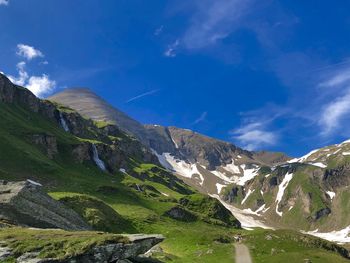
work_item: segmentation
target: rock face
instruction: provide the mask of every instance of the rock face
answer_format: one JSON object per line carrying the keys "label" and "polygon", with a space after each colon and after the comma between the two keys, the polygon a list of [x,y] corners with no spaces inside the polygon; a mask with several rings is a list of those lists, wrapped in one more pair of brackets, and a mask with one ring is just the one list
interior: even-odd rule
{"label": "rock face", "polygon": [[[136,235],[123,235],[129,241],[125,242],[115,243],[94,246],[84,252],[77,254],[72,257],[64,259],[47,258],[45,259],[39,257],[39,252],[29,252],[21,255],[16,258],[16,262],[21,263],[90,263],[135,262],[140,262],[133,260],[144,254],[156,245],[163,241],[164,237],[161,235],[148,235],[138,234]],[[0,261],[14,256],[14,254],[10,248],[6,247],[6,244],[1,244],[0,251]],[[141,262],[153,262],[145,260]]]}
{"label": "rock face", "polygon": [[32,181],[12,182],[0,181],[0,219],[13,224],[17,225],[41,228],[58,228],[68,230],[89,230],[90,228],[74,211],[66,207],[43,192],[40,185]]}
{"label": "rock face", "polygon": [[47,134],[33,134],[32,136],[32,140],[34,144],[41,146],[46,153],[49,158],[52,159],[58,152],[57,145],[57,141],[55,137]]}
{"label": "rock face", "polygon": [[198,218],[194,214],[179,206],[176,206],[167,211],[165,214],[166,215],[176,220],[187,222],[191,222],[196,220]]}
{"label": "rock face", "polygon": [[123,243],[115,244],[110,244],[102,246],[98,246],[93,248],[87,253],[80,255],[66,261],[67,263],[80,262],[88,263],[111,262],[118,262],[118,260],[122,260],[129,259],[133,262],[132,260],[138,256],[145,253],[153,247],[164,240],[164,237],[160,235],[144,235],[141,234],[137,235],[125,235],[130,240],[130,244],[121,244]]}

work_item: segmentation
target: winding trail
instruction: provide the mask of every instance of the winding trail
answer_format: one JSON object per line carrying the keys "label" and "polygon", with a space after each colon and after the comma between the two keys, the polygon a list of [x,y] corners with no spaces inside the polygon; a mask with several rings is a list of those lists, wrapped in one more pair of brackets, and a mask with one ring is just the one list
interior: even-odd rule
{"label": "winding trail", "polygon": [[236,244],[235,245],[235,262],[238,263],[252,263],[252,261],[249,250],[247,246],[243,244],[238,243]]}

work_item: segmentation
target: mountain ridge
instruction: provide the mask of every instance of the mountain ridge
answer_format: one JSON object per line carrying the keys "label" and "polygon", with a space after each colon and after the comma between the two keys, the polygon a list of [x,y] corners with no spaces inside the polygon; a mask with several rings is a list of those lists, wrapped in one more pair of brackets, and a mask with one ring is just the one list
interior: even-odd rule
{"label": "mountain ridge", "polygon": [[[335,170],[329,169],[328,160],[324,165],[321,161],[301,162],[302,158],[296,158],[292,159],[282,153],[272,153],[264,151],[258,152],[252,152],[244,150],[230,143],[205,136],[191,130],[174,127],[165,127],[158,125],[142,125],[142,142],[157,156],[159,161],[164,167],[173,172],[181,179],[201,192],[216,197],[234,213],[238,217],[242,218],[244,226],[250,227],[256,224],[277,227],[285,227],[310,231],[317,228],[325,231],[342,229],[350,225],[350,219],[345,216],[342,209],[334,208],[336,202],[332,203],[327,194],[334,191],[327,186],[329,180],[338,185],[340,179],[335,179],[334,174],[347,178],[347,166],[341,166]],[[343,219],[342,224],[338,219],[334,229],[330,228],[331,219],[340,215]],[[65,102],[68,107],[74,107],[74,101],[60,101],[58,96],[53,96],[57,102]],[[133,132],[134,137],[140,136]],[[338,193],[334,195],[338,198]]]}

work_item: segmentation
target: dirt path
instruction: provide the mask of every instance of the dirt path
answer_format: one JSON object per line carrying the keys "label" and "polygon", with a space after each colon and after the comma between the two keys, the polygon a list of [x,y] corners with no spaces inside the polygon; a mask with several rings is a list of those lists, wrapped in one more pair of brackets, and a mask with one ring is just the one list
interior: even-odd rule
{"label": "dirt path", "polygon": [[238,263],[252,263],[252,261],[249,250],[247,246],[243,244],[235,244],[235,262]]}

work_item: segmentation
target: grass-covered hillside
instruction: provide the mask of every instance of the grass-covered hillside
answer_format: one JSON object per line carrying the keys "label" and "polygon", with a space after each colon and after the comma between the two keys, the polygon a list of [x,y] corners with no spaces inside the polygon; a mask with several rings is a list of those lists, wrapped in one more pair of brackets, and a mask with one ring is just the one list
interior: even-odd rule
{"label": "grass-covered hillside", "polygon": [[[96,230],[120,234],[129,233],[163,234],[166,239],[160,244],[161,249],[154,255],[164,262],[184,263],[197,262],[210,263],[214,262],[229,263],[234,262],[234,235],[242,234],[245,242],[250,245],[252,255],[257,262],[267,258],[276,256],[277,260],[289,255],[294,256],[295,259],[302,260],[306,255],[318,262],[345,262],[337,253],[316,244],[300,245],[294,234],[287,238],[274,238],[271,243],[264,242],[265,234],[258,231],[248,232],[239,228],[239,222],[216,200],[200,194],[155,163],[146,163],[141,154],[134,159],[126,145],[130,145],[136,149],[134,144],[128,136],[108,136],[108,131],[99,132],[97,127],[91,127],[89,134],[95,139],[80,137],[64,130],[55,119],[38,111],[31,110],[25,103],[0,101],[0,179],[15,181],[30,179],[43,184],[46,190],[51,196],[77,212]],[[90,233],[73,233],[39,232],[15,228],[0,229],[0,239],[19,253],[40,250],[44,256],[54,253],[59,257],[72,253],[72,249],[84,249],[93,242],[108,242],[109,238],[118,238],[110,235],[95,236],[94,232]],[[83,147],[92,143],[96,144],[103,161],[114,168],[103,172],[88,155],[92,154]],[[276,247],[278,254],[271,253],[267,250],[261,251],[261,246],[271,244],[268,249]],[[119,154],[118,161],[108,163],[107,157]],[[124,170],[117,170],[119,163]],[[334,261],[322,261],[324,258]]]}
{"label": "grass-covered hillside", "polygon": [[[91,225],[97,230],[118,233],[157,233],[162,234],[167,238],[161,245],[166,258],[171,259],[175,262],[192,262],[197,258],[203,258],[203,262],[210,262],[221,258],[223,262],[232,262],[226,258],[232,258],[232,245],[215,242],[222,236],[235,229],[238,224],[233,216],[218,216],[212,220],[206,210],[211,208],[215,210],[222,206],[215,200],[202,195],[192,189],[157,165],[144,163],[140,160],[131,159],[126,166],[128,173],[118,171],[114,172],[105,172],[100,170],[93,161],[89,160],[78,161],[74,155],[75,147],[89,140],[75,136],[69,132],[65,132],[56,122],[17,103],[0,103],[0,179],[15,181],[31,179],[43,184],[49,194],[75,210]],[[172,208],[182,206],[179,201],[183,197],[206,203],[206,207],[196,206],[185,208],[192,214],[196,216],[196,220],[192,222],[185,222],[173,219],[165,213]],[[45,138],[54,138],[56,148],[50,155],[45,144],[38,144],[33,142],[33,136],[45,135]],[[105,144],[95,139],[94,144]]]}

